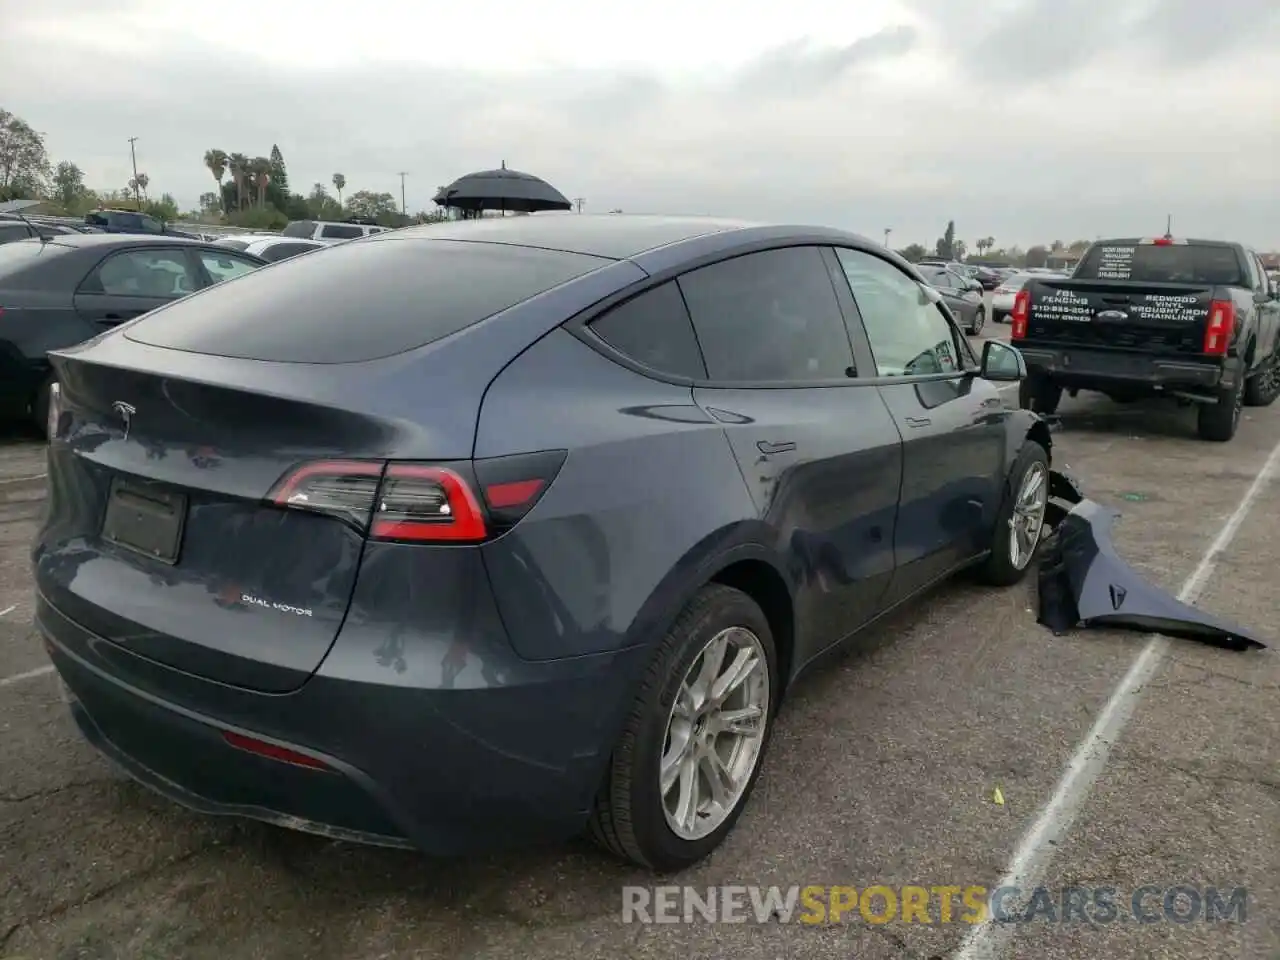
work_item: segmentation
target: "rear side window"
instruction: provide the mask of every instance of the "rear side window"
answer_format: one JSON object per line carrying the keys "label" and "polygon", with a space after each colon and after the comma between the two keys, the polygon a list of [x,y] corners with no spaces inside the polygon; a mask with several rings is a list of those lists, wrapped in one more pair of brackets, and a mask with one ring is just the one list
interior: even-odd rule
{"label": "rear side window", "polygon": [[387,238],[367,243],[332,246],[321,256],[299,256],[271,269],[254,271],[232,283],[218,284],[154,317],[146,317],[128,329],[128,338],[157,346],[198,353],[267,361],[322,363],[358,362],[397,354],[441,339],[538,294],[613,262],[602,258],[511,245]]}
{"label": "rear side window", "polygon": [[692,271],[678,278],[712,381],[801,382],[844,378],[853,365],[852,349],[826,265],[817,247],[794,247],[744,255]]}
{"label": "rear side window", "polygon": [[591,331],[616,350],[633,360],[660,373],[693,379],[705,379],[707,375],[693,327],[678,287],[674,280],[647,291],[613,308],[590,325]]}
{"label": "rear side window", "polygon": [[361,237],[365,235],[364,230],[359,226],[335,224],[325,224],[321,232],[321,237],[327,239],[352,239]]}
{"label": "rear side window", "polygon": [[1071,276],[1076,280],[1112,280],[1151,283],[1179,283],[1248,286],[1237,252],[1230,246],[1188,243],[1163,245],[1117,241],[1103,241],[1092,246]]}
{"label": "rear side window", "polygon": [[217,241],[220,246],[224,246],[230,249],[243,250],[249,246],[250,241],[237,239],[225,239]]}
{"label": "rear side window", "polygon": [[0,245],[29,237],[32,235],[25,224],[20,223],[0,223]]}
{"label": "rear side window", "polygon": [[303,220],[289,223],[281,232],[282,236],[298,238],[309,238],[313,236],[317,225],[314,221]]}
{"label": "rear side window", "polygon": [[194,291],[200,286],[195,270],[185,251],[161,248],[141,248],[112,254],[84,279],[79,289],[80,293],[130,297],[159,298],[181,297]]}

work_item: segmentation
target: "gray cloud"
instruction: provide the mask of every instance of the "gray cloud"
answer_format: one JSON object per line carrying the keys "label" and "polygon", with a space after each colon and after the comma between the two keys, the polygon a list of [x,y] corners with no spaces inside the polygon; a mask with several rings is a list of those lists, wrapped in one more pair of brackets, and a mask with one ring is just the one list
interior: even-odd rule
{"label": "gray cloud", "polygon": [[[263,155],[279,143],[296,191],[343,171],[352,189],[400,190],[396,171],[408,169],[408,206],[428,209],[435,188],[471,170],[507,165],[536,173],[596,210],[707,213],[844,226],[875,236],[892,226],[894,243],[932,242],[954,218],[961,237],[1023,243],[1161,229],[1169,212],[1177,229],[1280,246],[1280,65],[1277,20],[1264,1],[1215,0],[1218,22],[1211,40],[1198,0],[1162,0],[1163,19],[1151,22],[1151,3],[1113,0],[1104,24],[1063,0],[1056,3],[914,0],[914,26],[890,29],[842,46],[795,40],[738,67],[691,79],[635,66],[624,71],[558,67],[503,73],[451,68],[399,62],[285,68],[206,43],[196,32],[137,57],[95,57],[29,27],[37,6],[6,4],[0,104],[46,132],[53,157],[79,162],[92,186],[122,188],[129,177],[128,136],[138,136],[139,162],[156,192],[170,191],[187,207],[214,184],[200,160],[209,146]],[[92,71],[49,67],[92,62]],[[1205,55],[1174,55],[1191,47]]]}

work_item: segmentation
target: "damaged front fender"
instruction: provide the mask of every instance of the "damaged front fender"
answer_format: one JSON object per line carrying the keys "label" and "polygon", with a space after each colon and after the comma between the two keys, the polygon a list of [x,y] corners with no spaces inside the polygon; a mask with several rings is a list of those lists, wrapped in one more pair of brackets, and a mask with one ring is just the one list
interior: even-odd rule
{"label": "damaged front fender", "polygon": [[1113,627],[1198,641],[1238,651],[1267,647],[1253,632],[1181,601],[1146,581],[1117,555],[1111,539],[1111,525],[1118,513],[1084,497],[1074,479],[1061,471],[1051,471],[1050,504],[1044,521],[1056,530],[1046,542],[1039,574],[1040,610],[1036,621],[1059,634],[1079,626]]}

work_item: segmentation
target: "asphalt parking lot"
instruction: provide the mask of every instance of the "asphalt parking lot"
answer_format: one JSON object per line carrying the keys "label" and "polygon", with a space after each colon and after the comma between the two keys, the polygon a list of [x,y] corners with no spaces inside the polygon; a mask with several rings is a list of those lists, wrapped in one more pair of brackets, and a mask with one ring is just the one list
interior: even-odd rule
{"label": "asphalt parking lot", "polygon": [[[0,958],[343,958],[668,958],[938,958],[953,955],[971,929],[959,923],[711,924],[623,924],[621,887],[656,882],[583,844],[454,862],[343,844],[267,826],[199,816],[175,807],[118,775],[75,733],[32,628],[27,549],[43,507],[42,449],[12,435],[0,441]],[[674,882],[695,885],[998,885],[1028,828],[1037,823],[1080,744],[1148,641],[1140,635],[1095,631],[1056,637],[1036,624],[1032,580],[1004,593],[956,582],[867,636],[858,648],[802,684],[784,709],[754,801],[722,852]],[[1246,655],[1173,641],[1068,829],[1041,847],[1051,855],[1040,883],[1055,889],[1065,885],[1246,887],[1248,913],[1244,923],[1030,923],[1014,929],[1004,957],[1269,958],[1280,956],[1280,666],[1275,649]],[[1122,556],[1175,594],[1198,568],[1199,604],[1275,635],[1280,479],[1254,484],[1280,438],[1280,408],[1252,410],[1229,446],[1196,440],[1190,410],[1081,397],[1064,401],[1054,460],[1068,464],[1090,496],[1123,511],[1114,533]],[[1248,512],[1227,544],[1218,536],[1252,488]],[[1223,549],[1202,564],[1216,538]]]}

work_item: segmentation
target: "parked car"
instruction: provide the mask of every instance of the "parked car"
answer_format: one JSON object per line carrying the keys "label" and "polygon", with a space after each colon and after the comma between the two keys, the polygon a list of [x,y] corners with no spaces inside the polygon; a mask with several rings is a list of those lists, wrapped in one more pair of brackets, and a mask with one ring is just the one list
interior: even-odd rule
{"label": "parked car", "polygon": [[85,223],[108,233],[139,234],[148,234],[191,239],[202,239],[195,234],[174,230],[162,221],[138,211],[113,209],[100,209],[86,214]]}
{"label": "parked car", "polygon": [[975,269],[974,279],[978,281],[981,287],[985,291],[992,291],[999,286],[1004,278],[1004,274],[993,268],[978,265]]}
{"label": "parked car", "polygon": [[101,233],[58,236],[47,240],[25,239],[0,246],[0,417],[29,418],[41,429],[46,425],[49,390],[53,377],[46,352],[80,343],[147,311],[228,278],[253,270],[265,263],[261,258],[175,237]]}
{"label": "parked car", "polygon": [[391,229],[367,222],[345,222],[300,220],[289,223],[281,232],[281,236],[298,239],[310,239],[330,242],[360,238],[383,232],[387,232]]}
{"label": "parked car", "polygon": [[274,262],[327,246],[325,242],[310,240],[286,238],[276,234],[261,236],[252,235],[243,237],[225,238],[217,241],[217,245],[242,250],[269,262]]}
{"label": "parked car", "polygon": [[1271,288],[1256,252],[1241,243],[1164,237],[1102,240],[1091,246],[1070,278],[1052,279],[1037,274],[1019,291],[1012,314],[1012,339],[1024,347],[1029,373],[1021,388],[1021,405],[1047,414],[1055,411],[1065,390],[1074,396],[1080,390],[1098,391],[1121,403],[1152,396],[1170,397],[1196,407],[1200,438],[1221,443],[1234,438],[1244,406],[1269,406],[1280,394],[1280,294]]}
{"label": "parked car", "polygon": [[906,260],[850,233],[691,218],[586,216],[506,218],[401,230],[285,261],[165,307],[93,342],[51,354],[61,382],[50,416],[48,513],[33,551],[37,620],[83,735],[149,787],[199,810],[245,815],[334,836],[450,854],[588,831],[610,851],[658,871],[704,858],[731,830],[756,780],[779,703],[797,676],[857,631],[961,568],[1003,586],[1025,577],[1044,520],[1049,468],[1049,428],[1035,413],[1006,407],[993,380],[1017,381],[1023,366],[1012,346],[988,341],[981,360]]}
{"label": "parked car", "polygon": [[923,265],[919,267],[920,274],[929,285],[940,293],[943,301],[965,330],[971,335],[979,335],[985,323],[986,310],[981,288],[975,289],[969,279],[959,276],[945,268]]}
{"label": "parked car", "polygon": [[1065,278],[1065,275],[1048,272],[1033,272],[1024,270],[1016,272],[1005,278],[993,291],[991,310],[991,317],[994,322],[1007,323],[1014,308],[1017,293],[1034,277],[1039,276],[1049,278]]}
{"label": "parked car", "polygon": [[31,238],[63,236],[80,232],[63,224],[16,216],[0,214],[0,244]]}

